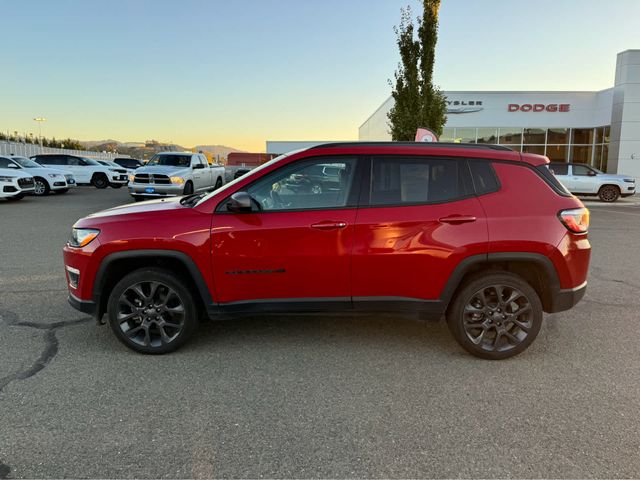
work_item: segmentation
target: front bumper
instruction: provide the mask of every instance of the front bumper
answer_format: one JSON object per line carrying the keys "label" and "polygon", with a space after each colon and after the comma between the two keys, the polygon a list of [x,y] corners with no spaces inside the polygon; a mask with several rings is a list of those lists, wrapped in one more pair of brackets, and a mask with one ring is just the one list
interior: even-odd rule
{"label": "front bumper", "polygon": [[184,189],[184,185],[178,185],[170,184],[172,185],[152,184],[130,184],[128,186],[129,192],[132,196],[157,197],[178,196],[183,195]]}
{"label": "front bumper", "polygon": [[97,310],[97,306],[94,301],[82,300],[74,296],[73,294],[69,293],[68,297],[68,301],[71,306],[75,309],[81,312],[91,315],[95,315]]}

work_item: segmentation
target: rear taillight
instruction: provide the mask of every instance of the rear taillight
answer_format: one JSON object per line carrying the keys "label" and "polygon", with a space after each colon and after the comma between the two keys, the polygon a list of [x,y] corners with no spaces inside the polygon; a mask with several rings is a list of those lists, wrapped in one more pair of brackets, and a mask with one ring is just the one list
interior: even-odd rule
{"label": "rear taillight", "polygon": [[589,226],[589,220],[590,214],[588,208],[581,208],[565,210],[559,212],[558,217],[568,230],[574,233],[586,233]]}

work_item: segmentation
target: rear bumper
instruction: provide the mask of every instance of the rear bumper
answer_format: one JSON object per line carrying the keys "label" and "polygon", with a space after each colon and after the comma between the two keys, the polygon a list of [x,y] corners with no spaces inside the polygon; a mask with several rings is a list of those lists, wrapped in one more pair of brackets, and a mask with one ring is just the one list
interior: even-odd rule
{"label": "rear bumper", "polygon": [[560,289],[552,295],[550,308],[547,313],[555,313],[565,311],[570,309],[578,303],[584,296],[586,292],[587,282],[585,281],[584,283],[574,288],[568,289]]}

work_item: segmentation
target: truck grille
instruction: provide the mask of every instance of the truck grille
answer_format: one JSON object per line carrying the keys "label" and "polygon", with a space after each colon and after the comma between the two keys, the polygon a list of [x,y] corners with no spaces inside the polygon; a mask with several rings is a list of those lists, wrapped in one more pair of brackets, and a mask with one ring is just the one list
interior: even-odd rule
{"label": "truck grille", "polygon": [[170,178],[166,175],[152,174],[148,174],[143,173],[139,174],[136,174],[134,178],[134,183],[153,184],[158,184],[167,185],[171,184]]}
{"label": "truck grille", "polygon": [[28,188],[33,188],[34,186],[34,180],[31,178],[20,178],[19,177],[18,182],[19,187],[23,189]]}

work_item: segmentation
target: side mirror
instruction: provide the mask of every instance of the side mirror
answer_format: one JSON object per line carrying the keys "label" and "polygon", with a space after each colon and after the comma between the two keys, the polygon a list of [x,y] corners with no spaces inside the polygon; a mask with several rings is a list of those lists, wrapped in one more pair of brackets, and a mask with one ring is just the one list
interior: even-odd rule
{"label": "side mirror", "polygon": [[588,176],[595,176],[598,174],[595,171],[591,170],[588,171]]}
{"label": "side mirror", "polygon": [[199,163],[196,164],[191,167],[194,169],[202,169],[206,167],[203,164]]}
{"label": "side mirror", "polygon": [[8,163],[7,168],[19,169],[17,168],[19,168],[16,164],[12,163]]}
{"label": "side mirror", "polygon": [[252,205],[253,199],[247,192],[241,191],[233,194],[228,200],[226,205],[227,211],[235,213],[248,213],[252,212]]}

